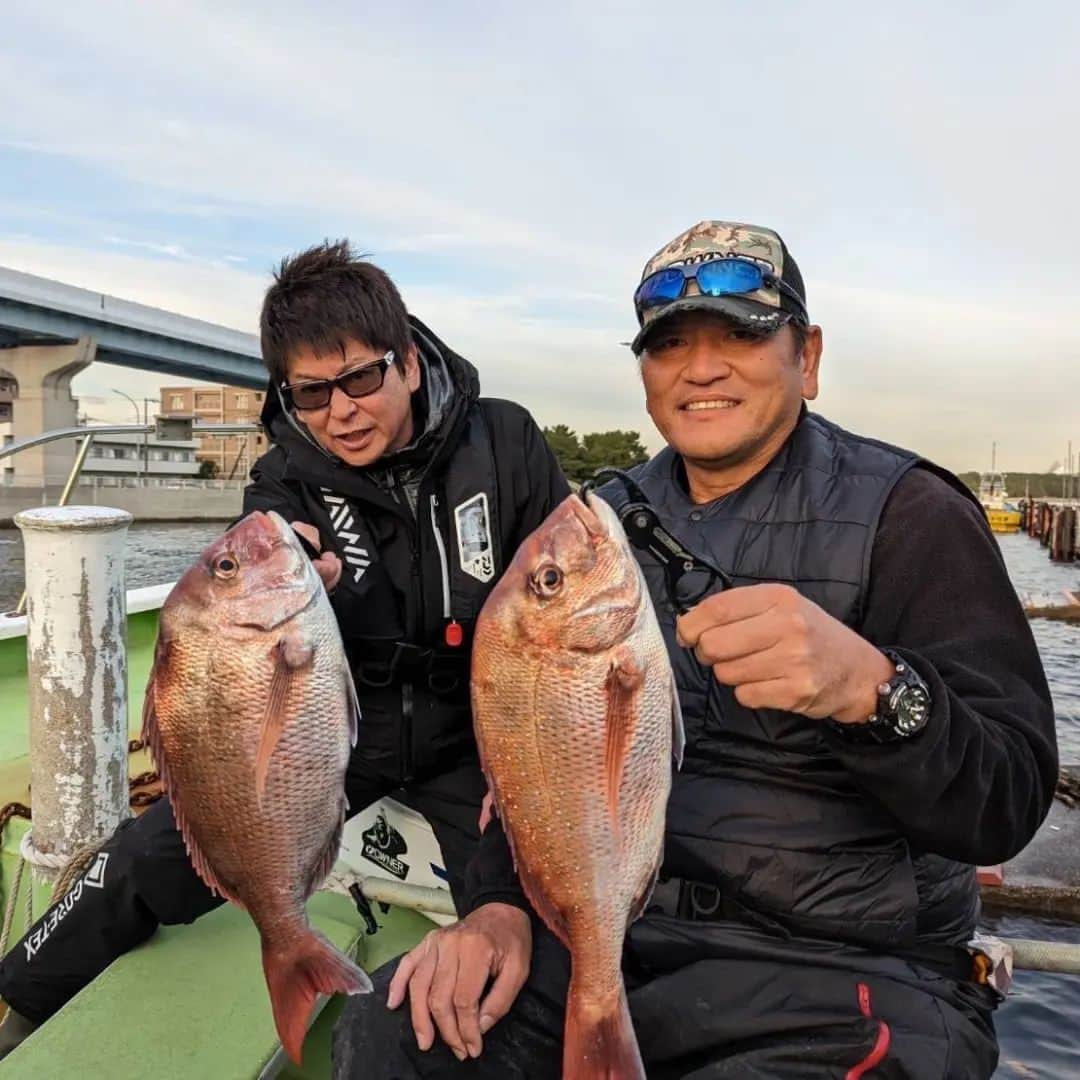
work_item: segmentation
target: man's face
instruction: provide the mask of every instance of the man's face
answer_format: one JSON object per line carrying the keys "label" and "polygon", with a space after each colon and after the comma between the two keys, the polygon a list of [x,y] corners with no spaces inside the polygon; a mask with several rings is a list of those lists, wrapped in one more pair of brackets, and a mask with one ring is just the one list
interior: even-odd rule
{"label": "man's face", "polygon": [[788,325],[763,338],[716,314],[699,311],[678,312],[658,325],[640,358],[648,412],[668,444],[688,461],[709,468],[734,467],[776,452],[797,420],[803,398],[812,399],[818,395],[817,372],[821,349],[820,327],[810,327],[802,352],[797,355],[795,334]]}
{"label": "man's face", "polygon": [[[407,446],[413,435],[411,395],[420,385],[419,361],[413,347],[405,357],[397,357],[387,371],[381,387],[373,393],[360,398],[351,398],[339,387],[334,388],[330,403],[321,409],[298,409],[296,415],[322,447],[351,466],[368,466],[386,454]],[[311,347],[300,348],[288,357],[286,367],[287,383],[334,378],[346,370],[381,359],[385,352],[349,338],[343,348],[317,354]]]}

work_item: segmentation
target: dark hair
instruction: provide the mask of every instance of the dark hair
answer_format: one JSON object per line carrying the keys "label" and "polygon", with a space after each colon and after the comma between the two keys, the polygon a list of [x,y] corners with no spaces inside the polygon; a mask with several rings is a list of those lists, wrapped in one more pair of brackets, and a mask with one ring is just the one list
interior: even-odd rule
{"label": "dark hair", "polygon": [[324,243],[283,259],[265,296],[260,317],[261,351],[273,383],[286,382],[286,360],[297,348],[308,347],[320,353],[345,348],[346,339],[354,339],[376,350],[393,350],[402,365],[412,340],[405,305],[394,283],[385,272],[356,253],[346,239]]}

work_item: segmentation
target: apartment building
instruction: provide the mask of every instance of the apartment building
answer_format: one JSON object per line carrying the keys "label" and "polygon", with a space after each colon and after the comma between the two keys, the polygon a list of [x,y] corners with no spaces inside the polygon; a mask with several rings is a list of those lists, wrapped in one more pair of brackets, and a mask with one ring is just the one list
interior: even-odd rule
{"label": "apartment building", "polygon": [[[162,387],[159,392],[161,416],[190,416],[207,423],[231,423],[258,422],[265,396],[264,392],[240,387],[199,385]],[[231,435],[198,435],[197,459],[212,462],[217,466],[216,476],[221,479],[245,479],[253,463],[267,450],[267,441],[262,431]]]}

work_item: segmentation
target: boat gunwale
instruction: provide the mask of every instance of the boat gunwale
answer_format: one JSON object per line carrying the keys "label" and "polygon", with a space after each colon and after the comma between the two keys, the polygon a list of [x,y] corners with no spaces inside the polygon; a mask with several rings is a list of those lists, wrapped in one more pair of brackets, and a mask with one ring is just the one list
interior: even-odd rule
{"label": "boat gunwale", "polygon": [[[126,596],[126,614],[131,615],[160,609],[176,582],[169,582],[127,590]],[[0,640],[27,636],[27,615],[18,616],[4,613],[0,615]]]}

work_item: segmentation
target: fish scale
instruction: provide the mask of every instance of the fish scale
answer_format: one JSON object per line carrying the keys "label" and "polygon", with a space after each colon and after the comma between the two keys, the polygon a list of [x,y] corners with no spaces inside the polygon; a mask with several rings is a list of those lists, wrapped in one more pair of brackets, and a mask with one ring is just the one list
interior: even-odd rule
{"label": "fish scale", "polygon": [[144,735],[157,763],[193,865],[208,886],[248,910],[260,934],[264,967],[277,1029],[289,1057],[297,1061],[317,994],[370,990],[368,977],[308,925],[304,904],[336,859],[345,811],[344,778],[357,723],[355,694],[337,624],[322,584],[291,528],[277,515],[256,512],[211,544],[175,586],[161,611],[159,637],[144,710]]}
{"label": "fish scale", "polygon": [[484,767],[529,901],[572,954],[572,974],[567,1006],[563,1075],[568,1080],[636,1078],[645,1076],[630,1021],[621,974],[622,945],[628,923],[640,914],[659,868],[667,798],[670,790],[673,731],[681,746],[681,723],[667,651],[642,576],[615,513],[599,499],[570,497],[524,542],[482,610],[475,631],[472,686],[474,722]]}

